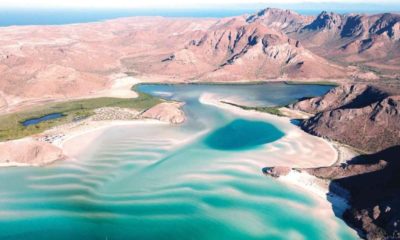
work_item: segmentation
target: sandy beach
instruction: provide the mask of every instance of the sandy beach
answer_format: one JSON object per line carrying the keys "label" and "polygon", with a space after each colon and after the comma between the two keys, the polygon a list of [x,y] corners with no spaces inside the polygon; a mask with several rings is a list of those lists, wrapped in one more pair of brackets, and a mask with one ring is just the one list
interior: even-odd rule
{"label": "sandy beach", "polygon": [[[309,193],[316,203],[318,211],[315,211],[315,214],[324,219],[332,219],[335,215],[343,213],[349,206],[344,189],[340,196],[329,192],[329,186],[330,182],[325,180],[319,179],[305,172],[295,170],[291,170],[288,174],[277,178],[277,180],[296,191]],[[286,161],[284,164],[277,162],[275,166],[285,166],[291,168],[308,168],[330,166],[346,161],[357,155],[355,151],[343,145],[318,137],[316,137],[304,132],[298,126],[292,126],[296,130],[290,129],[296,132],[296,140],[303,143],[307,142],[314,146],[313,152],[320,152],[325,158],[315,157],[316,154],[305,162],[300,161]],[[284,122],[289,123],[291,118],[285,117],[277,116],[252,110],[244,110],[238,107],[220,102],[226,100],[222,97],[211,94],[203,94],[200,101],[204,104],[212,105],[235,113],[242,116],[250,117],[256,119],[264,119],[277,124]],[[294,116],[308,117],[307,115],[288,109],[287,113]],[[333,230],[339,227],[336,221],[331,221],[330,224]],[[328,147],[332,152],[328,153],[318,146]],[[298,154],[295,158],[302,159],[302,155]]]}
{"label": "sandy beach", "polygon": [[[25,138],[6,142],[0,144],[1,149],[5,148],[12,149],[19,146],[23,148],[24,151],[15,152],[5,156],[5,150],[1,150],[4,153],[0,160],[0,167],[40,166],[47,165],[59,160],[67,160],[75,157],[96,141],[96,138],[108,129],[116,126],[159,125],[167,125],[168,123],[153,119],[121,120],[95,121],[88,119],[87,120],[55,127],[35,136]],[[6,160],[13,158],[24,159],[18,161]]]}
{"label": "sandy beach", "polygon": [[271,142],[269,152],[270,153],[280,150],[280,143],[289,148],[285,151],[285,159],[274,160],[275,159],[268,159],[268,155],[264,156],[268,162],[274,166],[286,166],[296,168],[306,168],[328,166],[332,165],[338,161],[338,153],[334,146],[328,141],[322,138],[313,136],[304,132],[298,127],[290,123],[290,118],[277,116],[271,114],[250,110],[246,110],[227,104],[220,102],[225,100],[223,97],[207,93],[202,95],[200,102],[210,105],[235,113],[237,115],[253,119],[267,120],[280,128],[285,130],[286,134],[284,138],[280,139],[277,144]]}
{"label": "sandy beach", "polygon": [[[203,106],[191,109],[200,115],[194,115],[188,110],[188,119],[177,110],[181,108],[185,101],[179,98],[179,102],[164,102],[154,107],[152,111],[146,110],[147,114],[122,108],[104,108],[96,109],[96,114],[86,119],[55,127],[31,138],[37,143],[62,152],[62,156],[37,163],[29,163],[9,162],[0,166],[44,166],[58,160],[66,162],[54,165],[54,168],[61,167],[68,168],[82,165],[83,169],[95,166],[99,169],[107,168],[108,173],[103,176],[113,177],[114,181],[105,181],[105,186],[114,184],[125,186],[127,178],[131,179],[133,175],[118,174],[117,168],[124,172],[134,165],[146,166],[142,173],[153,179],[159,178],[152,173],[159,169],[166,173],[165,180],[177,175],[191,178],[183,183],[194,181],[193,176],[201,182],[216,181],[227,180],[233,174],[253,176],[258,179],[255,183],[261,192],[270,186],[278,187],[283,185],[288,187],[280,187],[294,194],[309,196],[306,204],[294,201],[287,201],[287,206],[301,212],[308,212],[312,218],[326,219],[326,234],[333,236],[343,228],[342,224],[335,216],[347,208],[346,200],[329,192],[329,182],[319,180],[306,173],[293,170],[288,174],[277,179],[280,183],[268,180],[262,174],[262,169],[267,166],[284,166],[292,168],[305,168],[329,166],[347,159],[349,153],[342,150],[342,146],[336,145],[324,139],[307,134],[291,122],[291,118],[277,116],[266,113],[244,109],[220,102],[228,100],[235,103],[241,103],[240,94],[229,97],[205,92],[198,95]],[[256,122],[261,121],[272,125],[284,133],[277,140],[255,147],[250,150],[222,152],[206,145],[204,139],[237,119]],[[197,121],[214,113],[220,114],[222,121]],[[172,127],[176,119],[189,120],[187,125],[177,128]],[[290,116],[306,116],[294,111],[287,111]],[[142,184],[151,187],[155,182],[146,181]],[[212,163],[204,165],[203,161],[213,159]],[[286,201],[277,195],[277,201]],[[46,150],[38,155],[47,156]],[[94,183],[98,181],[101,175],[95,177]],[[158,94],[167,94],[168,92],[159,91]],[[311,205],[313,211],[308,211]],[[166,103],[171,104],[163,108]],[[196,154],[200,150],[202,154]],[[213,178],[217,172],[217,177]]]}

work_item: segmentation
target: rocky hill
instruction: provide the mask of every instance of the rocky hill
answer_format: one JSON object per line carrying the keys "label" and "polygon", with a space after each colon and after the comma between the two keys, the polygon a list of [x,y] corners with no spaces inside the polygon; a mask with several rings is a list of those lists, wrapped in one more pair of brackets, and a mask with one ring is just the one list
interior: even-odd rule
{"label": "rocky hill", "polygon": [[[197,39],[193,39],[184,49],[174,53],[164,61],[167,67],[182,68],[187,65],[186,70],[188,74],[196,76],[201,79],[219,80],[252,79],[265,79],[278,78],[284,76],[291,78],[342,78],[346,76],[346,72],[344,68],[336,65],[314,54],[310,51],[304,48],[299,41],[290,38],[282,32],[276,29],[278,25],[283,28],[288,27],[290,22],[282,22],[280,26],[277,22],[263,21],[267,19],[254,19],[250,21],[242,18],[235,18],[219,22]],[[208,66],[200,70],[199,66]],[[270,27],[265,24],[270,24],[275,27]],[[190,68],[194,72],[189,72]],[[193,66],[189,63],[195,63]],[[276,21],[280,21],[279,17]]]}
{"label": "rocky hill", "polygon": [[291,106],[294,109],[312,113],[316,115],[301,123],[302,129],[312,134],[335,140],[350,145],[368,152],[376,152],[393,146],[400,145],[400,95],[391,95],[391,93],[370,85],[360,84],[356,85],[345,85],[333,89],[323,96],[304,100],[296,103]]}
{"label": "rocky hill", "polygon": [[317,54],[344,64],[350,64],[356,66],[361,66],[365,70],[370,70],[376,73],[394,73],[399,70],[398,61],[400,58],[400,37],[400,15],[388,13],[375,15],[353,14],[340,14],[323,12],[309,24],[299,29],[296,33],[292,33],[290,36],[301,41],[305,46]]}
{"label": "rocky hill", "polygon": [[143,65],[137,63],[137,58],[130,59],[137,71],[148,74],[162,74],[177,79],[214,81],[239,80],[255,80],[275,78],[304,79],[323,79],[342,78],[376,80],[382,77],[389,79],[395,79],[399,77],[400,65],[400,42],[399,38],[400,26],[400,15],[388,13],[375,15],[353,14],[340,14],[322,11],[318,16],[305,16],[289,10],[266,8],[254,14],[216,20],[208,25],[192,31],[187,31],[168,36],[168,41],[177,37],[184,44],[175,44],[173,49],[165,54],[156,55],[140,60],[148,63]]}

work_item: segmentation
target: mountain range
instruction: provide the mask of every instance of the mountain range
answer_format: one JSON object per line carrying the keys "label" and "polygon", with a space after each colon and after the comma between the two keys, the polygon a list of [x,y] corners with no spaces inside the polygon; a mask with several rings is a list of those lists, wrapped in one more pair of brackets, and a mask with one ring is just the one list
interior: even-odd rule
{"label": "mountain range", "polygon": [[378,15],[342,14],[323,12],[315,17],[301,15],[289,10],[284,10],[267,8],[253,15],[222,19],[213,24],[181,49],[171,54],[163,64],[176,68],[189,65],[194,62],[208,67],[199,69],[189,67],[184,70],[197,74],[195,78],[212,80],[219,79],[259,79],[282,78],[296,79],[307,78],[331,78],[374,79],[398,77],[400,58],[400,15],[387,13]]}
{"label": "mountain range", "polygon": [[382,81],[397,81],[400,77],[400,14],[390,13],[370,15],[360,14],[341,14],[322,12],[317,16],[305,16],[289,10],[267,8],[254,14],[219,19],[207,18],[192,19],[188,18],[138,17],[111,20],[102,22],[55,26],[26,26],[1,28],[0,53],[0,109],[8,109],[32,100],[69,98],[82,97],[109,87],[116,75],[121,73],[145,79],[179,82],[189,82],[295,80],[373,81],[378,83]]}

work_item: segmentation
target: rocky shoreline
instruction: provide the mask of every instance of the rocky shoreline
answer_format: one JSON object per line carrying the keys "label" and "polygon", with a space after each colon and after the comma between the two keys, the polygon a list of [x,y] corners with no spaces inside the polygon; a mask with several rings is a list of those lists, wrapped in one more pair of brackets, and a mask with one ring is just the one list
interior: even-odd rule
{"label": "rocky shoreline", "polygon": [[357,230],[360,237],[373,240],[382,239],[396,239],[400,238],[400,177],[399,173],[400,167],[398,156],[400,156],[400,146],[396,146],[375,154],[364,155],[358,156],[344,163],[326,167],[316,168],[295,169],[288,167],[279,166],[275,167],[267,167],[263,169],[264,174],[284,181],[290,184],[294,184],[313,192],[331,202],[333,211],[349,225]]}
{"label": "rocky shoreline", "polygon": [[[348,205],[341,211],[337,211],[337,201],[330,200],[333,209],[339,218],[343,218],[348,225],[356,229],[361,237],[367,239],[396,239],[400,238],[400,168],[400,93],[395,89],[390,91],[374,86],[362,84],[353,84],[349,85],[343,85],[333,89],[324,96],[302,100],[289,106],[289,108],[297,111],[306,112],[315,115],[301,121],[300,127],[305,131],[318,136],[343,143],[372,154],[363,154],[358,156],[344,155],[334,165],[325,167],[296,169],[289,167],[280,166],[263,168],[263,172],[268,175],[280,179],[290,179],[289,183],[300,185],[320,194],[327,199],[337,198]],[[322,190],[317,190],[322,186]]]}
{"label": "rocky shoreline", "polygon": [[393,146],[400,145],[400,90],[392,92],[385,90],[375,86],[363,84],[347,84],[333,89],[323,96],[308,99],[300,101],[290,106],[293,109],[304,111],[315,115],[307,120],[302,122],[301,127],[306,132],[343,143],[359,149],[365,152],[373,153]]}

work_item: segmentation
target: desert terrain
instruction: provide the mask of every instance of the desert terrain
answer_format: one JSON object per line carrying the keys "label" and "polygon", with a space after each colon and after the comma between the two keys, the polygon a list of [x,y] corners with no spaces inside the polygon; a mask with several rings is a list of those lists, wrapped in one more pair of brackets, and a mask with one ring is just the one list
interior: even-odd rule
{"label": "desert terrain", "polygon": [[379,14],[375,15],[349,14],[345,15],[323,12],[317,16],[304,16],[289,10],[267,8],[254,14],[219,19],[144,17],[135,17],[89,23],[54,26],[15,26],[1,28],[0,53],[0,110],[5,113],[42,102],[66,100],[95,95],[112,87],[121,79],[134,76],[142,81],[175,82],[223,82],[292,80],[311,81],[327,80],[340,82],[359,81],[397,85],[400,67],[400,16],[396,14]]}

